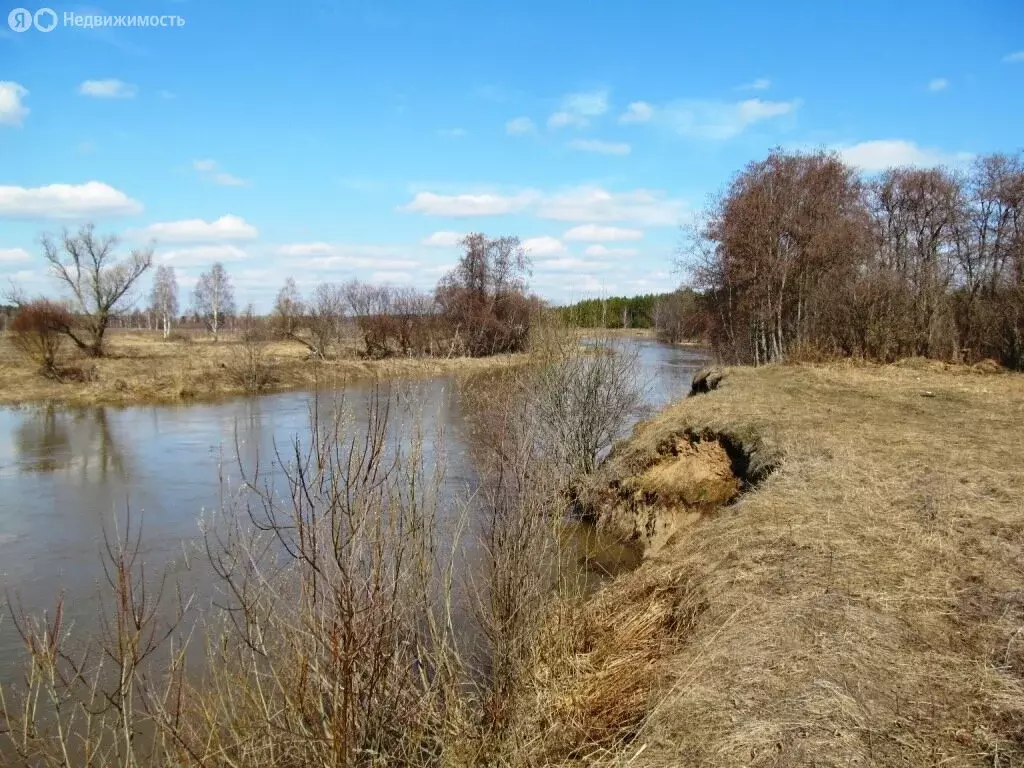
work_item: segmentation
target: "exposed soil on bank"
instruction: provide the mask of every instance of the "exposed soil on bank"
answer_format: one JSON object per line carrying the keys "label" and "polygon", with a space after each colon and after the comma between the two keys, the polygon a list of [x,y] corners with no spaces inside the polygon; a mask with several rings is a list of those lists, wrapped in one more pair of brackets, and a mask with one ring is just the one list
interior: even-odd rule
{"label": "exposed soil on bank", "polygon": [[590,758],[632,765],[954,765],[1024,765],[1024,408],[1024,377],[989,366],[960,367],[915,360],[888,366],[845,364],[726,369],[716,389],[681,402],[638,428],[633,438],[617,446],[594,479],[585,507],[600,525],[645,550],[641,566],[613,580],[586,605],[578,622],[593,631],[560,701],[576,701],[573,743],[603,744],[607,750]]}
{"label": "exposed soil on bank", "polygon": [[[109,332],[106,357],[95,359],[69,353],[61,364],[69,373],[62,382],[43,377],[0,336],[0,405],[46,402],[69,405],[180,403],[248,394],[232,372],[245,364],[245,349],[233,334],[224,334],[217,343],[204,334],[182,340],[164,341],[158,332]],[[269,342],[262,353],[269,381],[260,393],[340,386],[347,381],[377,378],[423,378],[451,373],[479,371],[519,364],[527,355],[502,355],[480,358],[453,357],[393,358],[378,360],[360,359],[355,339],[339,352],[338,358],[325,361],[311,360],[305,347],[293,342]]]}

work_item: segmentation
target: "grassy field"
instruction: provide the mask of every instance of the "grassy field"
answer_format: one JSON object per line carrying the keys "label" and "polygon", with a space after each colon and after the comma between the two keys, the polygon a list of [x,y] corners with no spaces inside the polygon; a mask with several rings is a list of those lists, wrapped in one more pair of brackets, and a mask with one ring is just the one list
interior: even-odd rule
{"label": "grassy field", "polygon": [[619,745],[612,762],[634,765],[771,766],[816,765],[1011,766],[1024,762],[1024,375],[913,360],[890,366],[846,364],[727,369],[719,390],[684,400],[645,425],[607,461],[594,485],[593,509],[604,524],[636,538],[648,548],[642,566],[612,582],[589,608],[610,637],[596,648],[620,648],[612,663],[594,662],[576,691],[605,679],[602,702],[630,702],[643,712],[619,713],[615,725],[631,737]]}
{"label": "grassy field", "polygon": [[[232,373],[244,360],[244,346],[231,334],[223,334],[216,344],[206,333],[187,337],[187,341],[164,341],[158,332],[134,331],[112,331],[108,333],[108,355],[97,360],[69,354],[63,364],[88,372],[87,381],[55,381],[39,375],[32,365],[13,349],[6,338],[0,335],[0,405],[44,401],[75,405],[173,402],[243,394],[245,390]],[[344,380],[375,377],[421,377],[459,371],[475,371],[516,363],[524,356],[506,355],[483,358],[393,358],[382,360],[361,360],[355,338],[342,349],[337,359],[320,362],[310,361],[307,350],[299,343],[284,341],[268,342],[262,352],[271,379],[265,391],[311,388],[319,384],[341,384]]]}

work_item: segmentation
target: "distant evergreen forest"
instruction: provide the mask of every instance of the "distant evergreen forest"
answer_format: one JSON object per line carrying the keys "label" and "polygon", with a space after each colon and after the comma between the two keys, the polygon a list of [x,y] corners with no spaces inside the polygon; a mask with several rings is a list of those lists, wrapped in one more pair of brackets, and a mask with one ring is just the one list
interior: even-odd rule
{"label": "distant evergreen forest", "polygon": [[667,297],[672,294],[647,294],[632,297],[618,296],[601,299],[588,299],[557,309],[566,324],[574,327],[597,328],[653,328],[655,324],[655,308],[659,300]]}

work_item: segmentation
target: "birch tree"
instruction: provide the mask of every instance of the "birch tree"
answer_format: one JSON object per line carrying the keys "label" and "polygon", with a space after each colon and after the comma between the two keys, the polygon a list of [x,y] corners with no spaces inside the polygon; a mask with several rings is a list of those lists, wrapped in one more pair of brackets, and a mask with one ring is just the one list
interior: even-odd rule
{"label": "birch tree", "polygon": [[233,315],[235,311],[233,289],[227,272],[222,263],[216,262],[209,271],[201,275],[193,293],[193,307],[196,314],[214,335],[214,341],[218,340],[219,331],[225,319]]}
{"label": "birch tree", "polygon": [[159,266],[156,271],[150,299],[151,310],[158,318],[165,339],[169,337],[172,320],[178,315],[178,287],[174,268],[170,266]]}

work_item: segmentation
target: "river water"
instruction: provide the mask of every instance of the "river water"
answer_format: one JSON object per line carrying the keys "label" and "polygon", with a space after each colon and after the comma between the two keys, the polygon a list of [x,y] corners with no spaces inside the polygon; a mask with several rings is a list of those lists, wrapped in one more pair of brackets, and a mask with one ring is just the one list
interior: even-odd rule
{"label": "river water", "polygon": [[[238,457],[245,463],[267,456],[307,430],[313,392],[301,391],[199,404],[69,408],[38,406],[0,410],[0,589],[13,597],[31,614],[52,608],[61,592],[76,630],[88,632],[95,623],[97,583],[104,577],[100,558],[104,527],[128,508],[143,527],[143,555],[150,573],[182,561],[187,542],[197,539],[201,514],[218,507],[225,488],[238,481]],[[428,444],[428,453],[444,451],[446,492],[463,492],[473,487],[473,472],[461,432],[464,422],[453,380],[438,378],[404,386],[403,397],[415,403],[427,435],[441,435],[441,445]],[[634,421],[687,394],[693,373],[707,361],[700,352],[636,338],[625,343],[637,346],[639,380],[644,389],[644,405]],[[10,679],[21,644],[9,615],[0,621],[0,679]],[[368,398],[368,384],[349,385],[346,398]]]}

